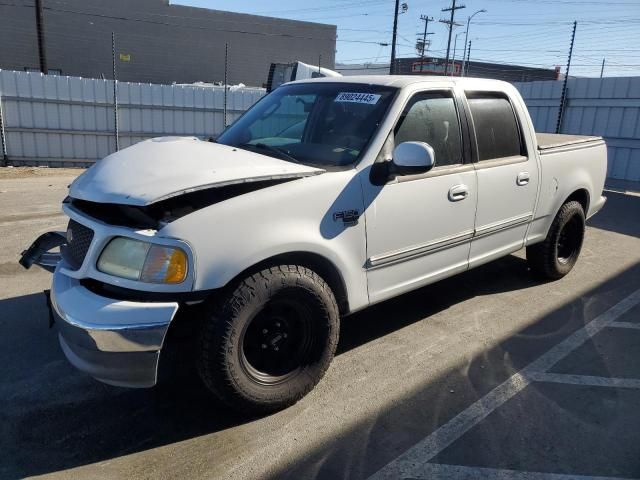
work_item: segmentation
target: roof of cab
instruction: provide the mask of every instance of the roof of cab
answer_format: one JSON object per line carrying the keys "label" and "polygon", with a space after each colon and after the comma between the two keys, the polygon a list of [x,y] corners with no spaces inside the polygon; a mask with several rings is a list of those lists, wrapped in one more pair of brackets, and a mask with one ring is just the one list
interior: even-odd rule
{"label": "roof of cab", "polygon": [[483,79],[471,77],[459,78],[449,77],[434,75],[426,75],[422,76],[414,75],[362,75],[358,76],[328,77],[321,78],[298,80],[286,84],[315,83],[340,83],[361,84],[385,86],[390,86],[398,88],[402,88],[412,84],[421,83],[441,83],[458,84],[465,88],[479,88],[491,86],[494,88],[500,86],[504,87],[511,84],[503,81],[488,79]]}

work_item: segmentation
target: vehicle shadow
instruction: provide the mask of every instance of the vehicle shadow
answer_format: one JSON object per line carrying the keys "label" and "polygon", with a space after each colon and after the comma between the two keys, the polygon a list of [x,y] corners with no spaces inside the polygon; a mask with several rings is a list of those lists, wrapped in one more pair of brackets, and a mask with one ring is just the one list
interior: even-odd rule
{"label": "vehicle shadow", "polygon": [[[418,443],[573,333],[640,287],[640,261],[631,267],[576,296],[494,345],[487,346],[480,353],[448,367],[444,373],[399,397],[383,409],[338,432],[335,436],[297,458],[288,458],[286,466],[265,477],[273,480],[322,479],[366,479]],[[430,463],[460,466],[494,468],[523,473],[523,478],[531,472],[543,472],[590,478],[636,478],[640,472],[640,417],[637,412],[638,392],[633,390],[535,382],[448,447],[446,442]],[[615,371],[637,372],[637,347],[639,338],[610,328],[615,332],[598,339],[590,338],[551,368],[550,372],[615,377]],[[370,320],[377,332],[370,336],[384,335],[385,328],[377,325],[378,321],[391,322],[393,331],[402,328],[417,313],[412,300],[402,314],[386,315],[386,305],[372,309],[371,318],[356,319],[361,328],[368,328]],[[498,285],[528,281],[522,279],[516,262],[515,270],[503,270]],[[480,471],[430,477],[421,475],[416,478],[474,478],[481,475]],[[486,282],[488,271],[479,277],[486,285],[471,294],[491,294],[494,281]],[[469,286],[470,274],[462,284],[450,283],[451,288]],[[424,314],[438,313],[427,307]],[[429,287],[422,294],[434,292]],[[402,478],[415,476],[407,472]],[[615,341],[606,338],[616,334]],[[603,352],[603,341],[609,343]]]}
{"label": "vehicle shadow", "polygon": [[[0,386],[0,403],[6,406],[0,413],[3,434],[0,439],[0,478],[16,478],[53,472],[97,462],[228,429],[255,419],[237,413],[218,403],[202,386],[194,374],[183,374],[172,377],[172,382],[152,389],[133,390],[104,385],[77,371],[66,362],[58,345],[55,328],[47,332],[48,315],[43,294],[33,294],[0,301],[0,362],[6,366],[5,378]],[[524,259],[510,256],[477,269],[397,298],[345,318],[342,323],[338,355],[446,309],[451,305],[474,296],[524,289],[537,283],[529,277]]]}
{"label": "vehicle shadow", "polygon": [[[48,317],[43,294],[33,294],[0,301],[0,362],[3,366],[3,379],[0,385],[0,423],[3,427],[0,439],[0,477],[11,479],[54,472],[103,461],[226,430],[256,420],[230,410],[216,402],[193,375],[175,376],[171,383],[153,389],[133,390],[103,385],[78,372],[66,362],[57,343],[55,331],[46,332]],[[402,442],[388,449],[383,431],[390,422],[404,423],[403,415],[415,416],[416,399],[408,400],[337,439],[323,449],[310,453],[293,469],[281,472],[275,478],[338,478],[371,474],[384,459],[405,449],[411,441],[447,419],[447,415],[468,404],[470,396],[442,397],[448,390],[445,384],[459,380],[468,385],[472,393],[478,395],[489,390],[582,324],[583,297],[568,300],[566,306],[541,318],[533,325],[508,339],[444,378],[426,386],[415,397],[426,405],[436,405],[434,409],[420,409],[419,417],[432,415],[436,417],[418,418],[417,424],[424,425],[423,430],[411,427]],[[474,297],[514,291],[527,296],[527,289],[540,284],[529,275],[524,258],[513,255],[343,318],[338,355],[342,354],[446,310],[452,305]],[[640,264],[605,284],[599,290],[620,294],[637,284]]]}
{"label": "vehicle shadow", "polygon": [[631,220],[640,218],[640,195],[631,195],[608,190],[603,193],[607,197],[607,201],[602,211],[593,217],[588,221],[588,225],[596,228],[635,237],[640,239],[640,222]]}

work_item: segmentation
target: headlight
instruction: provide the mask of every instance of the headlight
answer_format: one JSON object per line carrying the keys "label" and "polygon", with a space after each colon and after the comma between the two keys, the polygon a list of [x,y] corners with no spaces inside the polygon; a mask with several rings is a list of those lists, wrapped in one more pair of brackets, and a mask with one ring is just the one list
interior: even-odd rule
{"label": "headlight", "polygon": [[116,237],[110,241],[101,254],[97,264],[98,270],[104,273],[128,279],[151,283],[181,283],[187,276],[187,255],[182,249],[154,244],[124,237]]}

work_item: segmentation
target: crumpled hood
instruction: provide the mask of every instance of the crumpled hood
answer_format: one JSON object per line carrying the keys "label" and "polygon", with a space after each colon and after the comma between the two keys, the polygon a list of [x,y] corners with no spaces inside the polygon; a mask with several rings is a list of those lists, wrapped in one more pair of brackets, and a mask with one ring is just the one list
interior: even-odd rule
{"label": "crumpled hood", "polygon": [[232,147],[198,140],[194,137],[161,137],[141,142],[102,159],[75,180],[70,187],[71,197],[94,202],[123,204],[143,206],[185,193],[213,187],[274,179],[297,178],[319,174],[325,170],[290,162]]}

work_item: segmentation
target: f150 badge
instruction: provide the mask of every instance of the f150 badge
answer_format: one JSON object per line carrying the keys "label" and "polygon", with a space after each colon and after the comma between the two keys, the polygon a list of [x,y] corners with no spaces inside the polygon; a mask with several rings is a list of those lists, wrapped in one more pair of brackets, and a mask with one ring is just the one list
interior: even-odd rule
{"label": "f150 badge", "polygon": [[341,220],[345,226],[352,226],[357,224],[359,219],[360,214],[358,210],[347,210],[343,211],[333,212],[333,218],[335,222]]}

